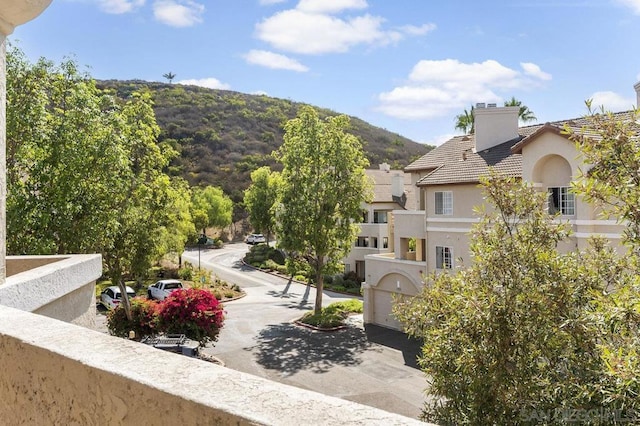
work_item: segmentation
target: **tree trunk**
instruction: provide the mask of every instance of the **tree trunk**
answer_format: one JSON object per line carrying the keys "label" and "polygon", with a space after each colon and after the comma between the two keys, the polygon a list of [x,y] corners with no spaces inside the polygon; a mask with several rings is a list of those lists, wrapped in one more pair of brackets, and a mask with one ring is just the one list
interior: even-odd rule
{"label": "tree trunk", "polygon": [[322,272],[323,268],[323,258],[318,258],[316,264],[316,294],[314,310],[314,314],[319,314],[322,308],[323,286],[323,276]]}
{"label": "tree trunk", "polygon": [[121,295],[122,305],[125,311],[126,318],[130,321],[132,321],[131,307],[129,298],[126,289],[126,285],[124,281],[121,277],[119,280],[118,278],[118,285],[120,289]]}

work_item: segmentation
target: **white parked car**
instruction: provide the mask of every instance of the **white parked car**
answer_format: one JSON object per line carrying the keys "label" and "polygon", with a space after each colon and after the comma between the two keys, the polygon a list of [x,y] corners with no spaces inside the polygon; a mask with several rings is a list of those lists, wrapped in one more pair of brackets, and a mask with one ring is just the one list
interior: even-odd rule
{"label": "white parked car", "polygon": [[[101,292],[100,299],[101,304],[108,309],[114,309],[120,304],[122,300],[120,288],[117,286],[110,286],[105,289]],[[126,287],[127,295],[131,298],[136,296],[135,290],[128,286]]]}
{"label": "white parked car", "polygon": [[251,234],[246,237],[245,242],[248,244],[255,244],[263,243],[267,242],[263,234]]}
{"label": "white parked car", "polygon": [[169,294],[175,290],[184,288],[181,281],[173,279],[164,279],[166,280],[161,280],[148,287],[148,298],[158,300],[164,300]]}

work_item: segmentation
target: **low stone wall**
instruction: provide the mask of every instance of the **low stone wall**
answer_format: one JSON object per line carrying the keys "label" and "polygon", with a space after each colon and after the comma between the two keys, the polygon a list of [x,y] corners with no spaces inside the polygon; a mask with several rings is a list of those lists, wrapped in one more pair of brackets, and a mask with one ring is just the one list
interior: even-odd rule
{"label": "low stone wall", "polygon": [[273,382],[196,359],[165,352],[142,344],[114,337],[38,315],[0,306],[0,360],[3,370],[0,380],[0,417],[5,424],[160,425],[231,425],[258,424],[281,425],[386,425],[425,424],[415,420],[366,406]]}

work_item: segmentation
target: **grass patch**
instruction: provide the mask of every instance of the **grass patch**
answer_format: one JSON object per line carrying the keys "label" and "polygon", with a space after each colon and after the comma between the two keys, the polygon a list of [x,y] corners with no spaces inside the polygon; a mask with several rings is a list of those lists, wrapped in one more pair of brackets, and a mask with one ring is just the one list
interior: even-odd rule
{"label": "grass patch", "polygon": [[321,328],[332,328],[344,325],[344,321],[350,314],[361,313],[363,312],[363,302],[356,299],[352,299],[344,301],[335,302],[323,308],[320,313],[316,315],[312,312],[305,314],[300,320],[302,323]]}

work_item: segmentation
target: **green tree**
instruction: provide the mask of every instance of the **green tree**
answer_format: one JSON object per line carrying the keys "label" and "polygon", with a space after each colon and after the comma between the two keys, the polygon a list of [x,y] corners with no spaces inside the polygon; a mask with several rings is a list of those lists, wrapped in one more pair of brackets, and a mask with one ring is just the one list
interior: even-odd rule
{"label": "green tree", "polygon": [[543,208],[546,196],[516,180],[494,174],[481,182],[488,201],[495,208],[480,212],[482,219],[472,232],[471,252],[472,264],[468,269],[431,276],[419,297],[399,301],[392,310],[409,334],[423,339],[424,343],[419,363],[429,378],[429,402],[425,405],[424,418],[442,424],[516,424],[529,418],[529,413],[553,412],[559,407],[592,408],[599,402],[590,385],[596,381],[600,360],[591,324],[585,316],[589,309],[592,294],[603,291],[604,268],[600,272],[595,270],[603,259],[610,259],[602,246],[580,256],[576,253],[559,254],[556,244],[568,236],[569,226],[554,221]]}
{"label": "green tree", "polygon": [[298,253],[308,261],[313,269],[316,287],[315,313],[319,313],[322,307],[323,274],[335,270],[336,263],[348,253],[357,235],[358,226],[354,223],[361,217],[361,203],[370,198],[370,185],[364,171],[368,163],[364,156],[361,142],[354,136],[345,132],[350,123],[347,116],[330,117],[323,121],[312,107],[302,107],[296,118],[287,122],[284,127],[285,132],[283,145],[274,155],[283,164],[282,179],[282,194],[277,217],[278,245],[285,250]]}
{"label": "green tree", "polygon": [[73,60],[56,65],[43,59],[34,64],[28,62],[21,51],[12,47],[7,54],[7,214],[7,252],[17,254],[41,254],[91,252],[99,251],[117,224],[112,214],[113,195],[123,188],[122,174],[127,170],[126,151],[122,149],[121,135],[111,130],[121,125],[114,99],[104,96],[87,76],[79,73]]}
{"label": "green tree", "polygon": [[244,191],[244,203],[249,215],[249,219],[254,230],[265,234],[268,244],[276,225],[276,219],[275,215],[279,196],[279,192],[282,182],[280,174],[272,171],[267,165],[257,169],[251,173],[251,178],[252,182],[248,189]]}
{"label": "green tree", "polygon": [[192,192],[193,215],[196,220],[196,228],[202,229],[202,233],[206,234],[206,227],[223,228],[231,224],[233,208],[233,202],[220,188],[211,186],[203,187],[194,188]]}
{"label": "green tree", "polygon": [[640,392],[640,357],[638,351],[640,344],[640,109],[629,112],[627,116],[592,110],[590,100],[586,103],[589,111],[586,127],[576,132],[566,129],[587,165],[572,185],[573,190],[586,201],[598,207],[602,218],[606,219],[615,218],[625,226],[623,241],[628,251],[625,256],[602,260],[599,265],[609,273],[601,274],[607,277],[607,292],[595,294],[595,308],[592,312],[592,322],[598,326],[593,336],[599,341],[600,356],[603,362],[602,372],[597,383],[598,392],[607,398],[608,409],[640,410],[639,396]]}
{"label": "green tree", "polygon": [[519,107],[519,120],[524,123],[535,121],[538,121],[535,115],[527,106],[522,104],[522,101],[517,100],[514,96],[509,100],[504,102],[504,107],[510,107],[515,106]]}
{"label": "green tree", "polygon": [[456,123],[454,128],[461,131],[465,134],[474,134],[474,108],[473,104],[470,108],[470,110],[464,109],[463,113],[456,116],[455,119]]}
{"label": "green tree", "polygon": [[168,80],[170,84],[171,84],[173,80],[176,76],[174,73],[170,72],[163,74],[163,77]]}
{"label": "green tree", "polygon": [[[55,254],[97,252],[102,253],[106,274],[126,295],[124,277],[132,276],[139,282],[145,277],[150,265],[168,250],[183,251],[186,234],[194,232],[189,213],[190,194],[184,180],[167,176],[163,171],[176,154],[168,145],[160,146],[155,142],[160,130],[156,124],[149,93],[134,93],[124,102],[96,88],[95,82],[87,75],[79,73],[75,63],[70,60],[57,65],[43,59],[31,65],[19,50],[11,49],[8,55],[8,104],[7,119],[8,185],[7,208],[8,252],[16,254]],[[130,317],[128,300],[123,304]]]}

